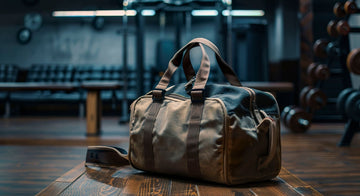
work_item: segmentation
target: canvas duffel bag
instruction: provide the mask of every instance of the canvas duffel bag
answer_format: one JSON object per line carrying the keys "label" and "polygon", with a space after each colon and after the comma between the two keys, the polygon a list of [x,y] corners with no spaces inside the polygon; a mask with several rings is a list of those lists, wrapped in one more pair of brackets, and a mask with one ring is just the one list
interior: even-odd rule
{"label": "canvas duffel bag", "polygon": [[[129,152],[115,147],[89,146],[86,163],[104,166],[130,164],[137,169],[150,172],[195,178],[230,185],[271,179],[277,176],[281,168],[281,156],[279,110],[277,102],[272,94],[242,86],[231,67],[221,58],[218,48],[211,42],[203,38],[195,38],[178,51],[170,61],[167,69],[155,89],[145,95],[138,98],[132,103],[129,126],[130,130]],[[213,50],[217,61],[225,77],[230,84],[208,84],[210,68],[209,58],[205,50],[204,44]],[[196,74],[190,62],[189,54],[190,48],[201,47],[202,57],[199,70]],[[172,75],[182,63],[188,82],[168,87]]]}

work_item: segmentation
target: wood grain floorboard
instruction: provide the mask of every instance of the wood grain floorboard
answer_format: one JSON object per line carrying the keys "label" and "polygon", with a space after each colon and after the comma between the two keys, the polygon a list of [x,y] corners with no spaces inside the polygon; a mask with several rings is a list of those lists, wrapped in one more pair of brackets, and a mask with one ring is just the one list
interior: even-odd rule
{"label": "wood grain floorboard", "polygon": [[[128,126],[118,124],[119,117],[104,117],[102,121],[102,136],[91,138],[85,137],[86,129],[86,120],[73,117],[23,117],[19,118],[0,119],[0,195],[35,195],[63,174],[84,160],[87,145],[115,145],[127,148]],[[314,124],[306,134],[292,134],[283,129],[282,134],[282,152],[283,166],[300,179],[325,195],[360,195],[360,134],[356,134],[351,147],[336,147],[344,128],[344,124]],[[203,189],[206,185],[193,185],[179,181],[163,181],[143,183],[140,179],[141,175],[128,177],[125,181],[111,183],[121,186],[128,184],[132,185],[120,190],[125,195],[138,194],[142,191],[152,191],[157,194],[163,191],[172,195],[180,195],[185,192],[194,195],[202,191],[209,192],[209,187]],[[297,180],[289,181],[284,177],[284,186],[294,186],[296,193],[311,192],[312,190],[298,184]],[[241,195],[252,195],[257,193],[256,187],[249,192],[239,189],[232,189],[230,194]],[[124,171],[113,175],[123,176],[128,174]],[[89,176],[81,176],[85,185]],[[104,193],[112,191],[110,187],[103,188]],[[185,188],[173,189],[174,185]],[[59,182],[58,186],[69,186]],[[163,190],[158,190],[156,186],[161,186]]]}

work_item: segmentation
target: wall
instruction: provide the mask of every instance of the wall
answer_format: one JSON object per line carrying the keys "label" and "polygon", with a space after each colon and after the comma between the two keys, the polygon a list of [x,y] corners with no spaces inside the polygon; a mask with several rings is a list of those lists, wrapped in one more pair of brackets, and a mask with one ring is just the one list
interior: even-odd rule
{"label": "wall", "polygon": [[[37,31],[33,32],[32,40],[26,45],[19,44],[16,40],[16,33],[22,26],[22,14],[3,15],[0,19],[0,63],[15,63],[23,67],[28,66],[33,63],[54,63],[93,64],[122,64],[122,56],[123,52],[122,43],[123,39],[122,34],[122,24],[121,17],[108,21],[103,31],[96,31],[91,26],[91,20],[78,18],[70,20],[71,19],[58,18],[46,19],[41,28]],[[156,43],[160,38],[160,34],[158,26],[153,20],[150,24],[146,22],[149,19],[145,18],[145,63],[147,65],[155,65],[155,49]],[[192,37],[205,37],[213,40],[215,36],[215,27],[214,29],[211,18],[206,21],[192,26]],[[136,53],[135,26],[134,19],[130,19],[130,26],[128,40],[128,64],[131,66],[135,65]],[[175,39],[175,31],[173,26],[166,26],[166,39]],[[187,40],[183,39],[184,44]]]}

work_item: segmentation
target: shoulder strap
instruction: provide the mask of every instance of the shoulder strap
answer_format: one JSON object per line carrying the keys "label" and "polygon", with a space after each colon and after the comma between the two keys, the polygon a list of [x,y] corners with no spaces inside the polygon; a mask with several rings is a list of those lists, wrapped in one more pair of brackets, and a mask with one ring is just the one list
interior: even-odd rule
{"label": "shoulder strap", "polygon": [[86,159],[85,165],[87,166],[91,165],[92,167],[93,165],[103,167],[118,167],[131,164],[129,162],[128,155],[127,151],[122,148],[110,146],[89,146],[87,150]]}

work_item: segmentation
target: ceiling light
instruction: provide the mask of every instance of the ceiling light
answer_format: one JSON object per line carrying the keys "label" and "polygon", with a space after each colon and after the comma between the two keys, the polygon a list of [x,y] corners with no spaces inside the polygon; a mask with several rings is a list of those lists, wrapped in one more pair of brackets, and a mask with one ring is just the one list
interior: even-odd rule
{"label": "ceiling light", "polygon": [[141,14],[144,16],[154,16],[156,14],[155,10],[145,10],[147,9],[143,10],[142,9]]}
{"label": "ceiling light", "polygon": [[53,17],[86,17],[105,16],[124,16],[125,14],[128,16],[134,16],[136,15],[136,11],[134,10],[127,10],[125,13],[125,10],[95,10],[91,11],[54,11],[52,14]]}
{"label": "ceiling light", "polygon": [[218,15],[218,11],[216,10],[194,10],[191,12],[192,16],[216,16]]}
{"label": "ceiling light", "polygon": [[[234,16],[250,16],[248,17],[253,16],[264,16],[264,14],[265,14],[263,10],[231,10],[231,15]],[[222,15],[227,16],[229,15],[229,10],[223,10],[222,13]]]}

